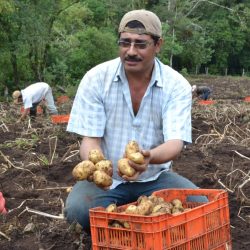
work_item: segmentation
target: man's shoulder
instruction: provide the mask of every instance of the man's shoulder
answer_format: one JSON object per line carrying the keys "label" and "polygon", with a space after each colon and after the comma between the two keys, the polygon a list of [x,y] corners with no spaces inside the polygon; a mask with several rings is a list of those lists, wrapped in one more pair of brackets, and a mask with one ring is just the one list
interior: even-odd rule
{"label": "man's shoulder", "polygon": [[167,65],[162,63],[158,58],[156,61],[158,65],[158,67],[161,77],[163,81],[169,84],[169,82],[173,82],[175,84],[177,82],[182,82],[186,84],[187,83],[188,83],[187,79],[180,73],[178,71]]}
{"label": "man's shoulder", "polygon": [[90,74],[94,73],[95,74],[98,72],[116,72],[121,62],[120,58],[119,57],[108,61],[106,61],[97,65],[89,70],[88,73]]}

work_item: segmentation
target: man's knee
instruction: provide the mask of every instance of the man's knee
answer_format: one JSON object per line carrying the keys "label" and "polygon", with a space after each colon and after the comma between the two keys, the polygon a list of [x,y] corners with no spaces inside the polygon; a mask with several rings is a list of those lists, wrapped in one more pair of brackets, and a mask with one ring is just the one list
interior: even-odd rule
{"label": "man's knee", "polygon": [[88,230],[90,226],[89,223],[89,210],[88,208],[84,206],[83,202],[75,202],[71,200],[72,201],[66,201],[66,206],[64,210],[64,214],[67,220],[70,224],[76,222],[77,222],[84,228],[82,229]]}

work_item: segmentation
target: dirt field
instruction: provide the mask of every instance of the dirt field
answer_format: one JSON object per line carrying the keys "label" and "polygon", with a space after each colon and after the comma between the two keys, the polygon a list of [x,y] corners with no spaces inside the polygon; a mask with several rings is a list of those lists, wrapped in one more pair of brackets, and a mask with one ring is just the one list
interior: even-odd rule
{"label": "dirt field", "polygon": [[[76,227],[68,224],[62,217],[62,211],[67,194],[66,189],[75,183],[70,172],[79,160],[78,151],[80,138],[75,135],[65,132],[66,124],[55,125],[51,123],[50,119],[42,116],[37,118],[35,122],[20,124],[14,124],[14,118],[19,115],[12,104],[0,103],[0,190],[6,199],[6,207],[9,211],[7,215],[0,215],[0,250],[16,249],[20,250],[79,249],[91,249],[91,240],[90,236]],[[193,144],[187,147],[174,163],[174,170],[190,179],[202,188],[222,188],[227,189],[229,194],[231,233],[234,250],[243,249],[250,249],[250,167],[250,104],[243,101],[244,97],[250,95],[250,79],[242,78],[212,78],[201,77],[190,79],[191,84],[203,85],[205,84],[213,88],[213,99],[217,102],[212,105],[200,105],[195,101],[193,107]],[[71,103],[66,103],[59,106],[61,114],[70,111]]]}

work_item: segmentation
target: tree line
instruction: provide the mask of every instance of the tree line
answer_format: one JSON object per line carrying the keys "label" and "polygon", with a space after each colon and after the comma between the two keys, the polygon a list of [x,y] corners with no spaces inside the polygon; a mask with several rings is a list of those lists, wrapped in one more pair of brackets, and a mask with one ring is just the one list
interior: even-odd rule
{"label": "tree line", "polygon": [[177,70],[187,74],[250,75],[250,0],[244,0],[144,0],[18,0],[0,0],[0,90],[1,94],[8,89],[21,88],[37,81],[45,81],[52,85],[66,86],[71,85],[76,86],[86,71],[97,64],[110,59],[117,57],[117,30],[121,17],[129,10],[142,8],[155,12],[162,20],[164,45],[158,57],[165,63]]}

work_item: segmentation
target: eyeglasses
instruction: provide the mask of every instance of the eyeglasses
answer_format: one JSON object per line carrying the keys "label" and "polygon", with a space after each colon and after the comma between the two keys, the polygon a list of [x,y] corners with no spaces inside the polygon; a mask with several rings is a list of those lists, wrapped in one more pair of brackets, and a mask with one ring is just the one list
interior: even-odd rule
{"label": "eyeglasses", "polygon": [[122,40],[118,40],[118,45],[123,48],[130,48],[132,44],[134,48],[139,49],[145,49],[150,45],[154,43],[151,41],[142,41],[138,42],[140,41],[136,42],[137,41],[133,42],[128,40],[124,40],[120,39]]}

